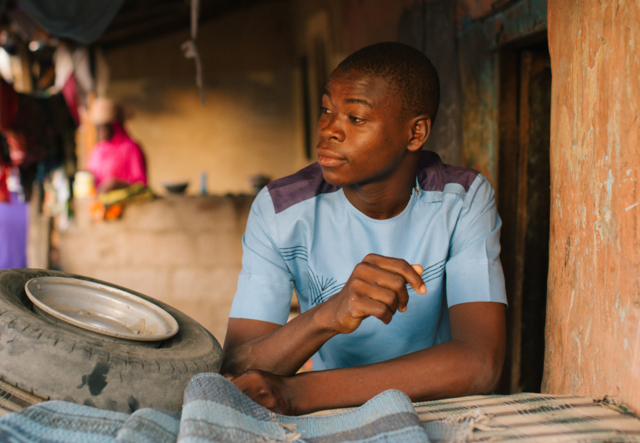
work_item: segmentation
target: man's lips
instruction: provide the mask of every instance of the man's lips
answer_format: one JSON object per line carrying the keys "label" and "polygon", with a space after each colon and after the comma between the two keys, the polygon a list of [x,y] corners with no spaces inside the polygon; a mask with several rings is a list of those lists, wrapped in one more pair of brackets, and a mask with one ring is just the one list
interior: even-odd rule
{"label": "man's lips", "polygon": [[321,166],[330,167],[334,167],[339,166],[345,163],[346,159],[331,151],[326,149],[319,148],[317,149],[318,157],[318,162]]}

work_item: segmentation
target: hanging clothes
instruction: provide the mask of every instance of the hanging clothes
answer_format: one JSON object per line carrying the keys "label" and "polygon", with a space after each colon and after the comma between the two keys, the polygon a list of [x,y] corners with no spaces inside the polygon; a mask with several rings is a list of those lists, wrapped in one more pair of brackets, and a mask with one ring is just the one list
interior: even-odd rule
{"label": "hanging clothes", "polygon": [[26,251],[28,224],[28,204],[19,201],[16,194],[11,197],[12,202],[0,202],[0,269],[19,268],[24,268],[27,266]]}
{"label": "hanging clothes", "polygon": [[[4,79],[0,78],[0,133],[6,133],[16,120],[18,103],[18,96],[13,89]],[[7,184],[7,180],[10,174],[13,163],[10,146],[5,137],[0,136],[0,202],[10,202],[11,198]]]}
{"label": "hanging clothes", "polygon": [[[0,167],[18,166],[26,199],[29,200],[33,179],[42,180],[51,171],[62,166],[69,177],[75,173],[75,131],[77,126],[62,92],[48,97],[39,97],[16,93],[12,86],[0,78]],[[6,174],[0,174],[0,201],[7,201],[9,195],[1,190],[6,189]]]}
{"label": "hanging clothes", "polygon": [[11,196],[9,192],[7,184],[7,180],[10,174],[11,170],[10,166],[4,165],[0,160],[0,203],[11,203]]}
{"label": "hanging clothes", "polygon": [[39,25],[53,36],[68,38],[82,44],[88,45],[96,41],[104,32],[115,17],[125,0],[17,0],[18,6],[23,10]]}
{"label": "hanging clothes", "polygon": [[0,78],[0,131],[4,132],[10,129],[13,125],[16,119],[18,110],[18,104],[19,98],[13,87],[2,78]]}
{"label": "hanging clothes", "polygon": [[[75,46],[67,42],[60,42],[55,51],[53,57],[55,68],[55,80],[54,85],[56,89],[62,92],[66,99],[74,119],[79,123],[78,109],[78,105],[87,105],[86,98],[89,93],[94,91],[96,87],[92,72],[90,52],[88,48],[84,46]],[[83,100],[79,99],[83,96]]]}
{"label": "hanging clothes", "polygon": [[69,109],[71,115],[76,125],[80,125],[80,119],[78,110],[79,106],[78,96],[77,91],[77,84],[76,79],[74,74],[71,74],[68,78],[61,90],[62,95],[63,95]]}

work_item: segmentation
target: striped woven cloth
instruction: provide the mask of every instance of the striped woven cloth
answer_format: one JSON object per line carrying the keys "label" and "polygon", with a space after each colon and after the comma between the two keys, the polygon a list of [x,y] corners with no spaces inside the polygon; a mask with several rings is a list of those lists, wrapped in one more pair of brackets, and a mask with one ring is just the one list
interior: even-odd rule
{"label": "striped woven cloth", "polygon": [[[412,403],[432,443],[491,442],[545,443],[558,442],[640,442],[640,421],[623,409],[606,401],[582,397],[524,393],[504,396],[496,395],[483,395],[433,401]],[[322,416],[342,412],[349,409],[341,409],[313,413]]]}
{"label": "striped woven cloth", "polygon": [[506,396],[475,396],[444,400],[414,403],[414,407],[432,442],[512,442],[640,442],[640,421],[623,409],[606,401],[582,397],[523,393]]}
{"label": "striped woven cloth", "polygon": [[216,374],[199,374],[190,381],[185,391],[182,413],[173,413],[151,409],[140,409],[131,414],[108,411],[64,401],[44,402],[0,417],[0,442],[67,443],[124,443],[129,442],[178,443],[293,442],[325,443],[334,442],[361,442],[374,443],[391,442],[408,443],[429,441],[409,398],[401,392],[392,390],[381,393],[360,407],[340,413],[317,417],[293,417],[278,415],[252,401],[223,376]]}
{"label": "striped woven cloth", "polygon": [[[510,441],[527,442],[640,442],[640,421],[622,409],[605,401],[582,397],[535,394],[517,394],[508,396],[475,396],[453,399],[414,403],[413,407],[431,442],[506,442]],[[299,437],[300,431],[312,425],[318,428],[326,427],[327,420],[337,417],[348,422],[363,421],[352,411],[368,412],[359,408],[352,409],[324,411],[300,418],[280,417],[279,424],[285,426],[283,436],[292,441]],[[132,429],[144,429],[143,425],[154,426],[154,419],[164,418],[162,430],[156,429],[157,441],[175,441],[178,429],[177,419],[170,416],[146,416],[149,410],[142,410],[130,415],[114,413],[117,417],[113,429],[120,428],[129,420],[129,426],[125,429],[130,437],[134,435]],[[16,412],[43,400],[12,387],[0,381],[0,415]],[[199,401],[190,405],[186,402],[183,416],[189,408],[201,409],[197,405],[213,393],[207,391],[207,386],[199,385],[189,396]],[[190,425],[194,430],[199,425],[194,415],[195,420]],[[5,441],[0,430],[0,442]],[[173,425],[173,434],[167,431]],[[92,411],[96,409],[77,406]],[[120,441],[145,441],[128,439]],[[388,441],[398,441],[391,437]]]}
{"label": "striped woven cloth", "polygon": [[45,400],[41,399],[41,398],[14,387],[0,380],[0,417],[9,413],[19,411],[25,408],[39,403]]}

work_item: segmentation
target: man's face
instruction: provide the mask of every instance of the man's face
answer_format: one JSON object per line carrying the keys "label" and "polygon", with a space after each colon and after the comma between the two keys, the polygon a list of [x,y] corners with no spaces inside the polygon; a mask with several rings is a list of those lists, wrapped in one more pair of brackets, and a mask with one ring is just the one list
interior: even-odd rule
{"label": "man's face", "polygon": [[386,81],[379,78],[365,76],[356,71],[343,72],[335,71],[327,84],[323,97],[317,137],[318,162],[321,166],[324,178],[329,183],[340,186],[362,184],[384,178],[396,168],[403,158],[410,135],[410,128],[407,121],[400,118],[402,106],[401,101],[388,85]]}

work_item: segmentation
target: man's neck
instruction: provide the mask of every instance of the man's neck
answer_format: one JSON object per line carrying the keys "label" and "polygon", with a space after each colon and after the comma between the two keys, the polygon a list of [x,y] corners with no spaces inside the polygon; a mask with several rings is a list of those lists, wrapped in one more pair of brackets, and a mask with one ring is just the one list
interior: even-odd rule
{"label": "man's neck", "polygon": [[415,184],[415,180],[417,169],[417,162],[409,161],[397,169],[392,176],[362,184],[345,185],[343,188],[345,196],[354,207],[370,218],[381,220],[392,218],[400,214],[406,207],[410,200]]}

